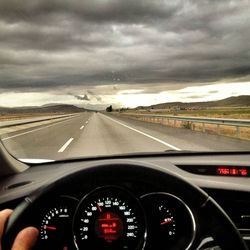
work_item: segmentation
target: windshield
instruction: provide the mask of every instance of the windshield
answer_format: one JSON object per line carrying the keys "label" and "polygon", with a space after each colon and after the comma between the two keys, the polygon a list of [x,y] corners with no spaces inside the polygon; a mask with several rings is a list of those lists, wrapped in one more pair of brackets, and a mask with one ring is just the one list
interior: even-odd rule
{"label": "windshield", "polygon": [[250,6],[249,0],[225,1],[208,1],[186,0],[175,1],[163,0],[67,0],[34,0],[30,1],[2,0],[0,6],[0,128],[1,140],[9,152],[20,160],[34,162],[82,157],[133,153],[164,152],[168,150],[209,151],[249,151],[250,147]]}

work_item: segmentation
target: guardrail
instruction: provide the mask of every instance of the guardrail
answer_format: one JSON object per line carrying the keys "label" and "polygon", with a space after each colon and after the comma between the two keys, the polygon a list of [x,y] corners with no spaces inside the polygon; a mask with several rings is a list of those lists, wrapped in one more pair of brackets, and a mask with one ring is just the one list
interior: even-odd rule
{"label": "guardrail", "polygon": [[77,115],[75,114],[67,114],[65,115],[47,116],[46,117],[28,118],[16,120],[0,122],[0,128],[4,128],[16,126],[28,124],[40,122],[52,120],[54,120],[58,119],[71,117]]}
{"label": "guardrail", "polygon": [[175,121],[174,122],[174,127],[176,127],[176,122],[179,121],[183,122],[187,122],[188,127],[193,128],[195,123],[199,123],[202,124],[202,132],[205,132],[205,125],[208,124],[213,124],[217,125],[217,133],[220,134],[220,127],[221,125],[226,126],[232,126],[236,128],[236,135],[239,139],[240,137],[240,130],[243,126],[244,127],[250,128],[250,120],[244,119],[234,119],[214,118],[192,117],[181,116],[177,116],[149,114],[124,113],[119,113],[123,115],[136,117],[146,121],[150,119],[157,123],[163,123],[163,122],[167,125],[169,125],[171,120]]}

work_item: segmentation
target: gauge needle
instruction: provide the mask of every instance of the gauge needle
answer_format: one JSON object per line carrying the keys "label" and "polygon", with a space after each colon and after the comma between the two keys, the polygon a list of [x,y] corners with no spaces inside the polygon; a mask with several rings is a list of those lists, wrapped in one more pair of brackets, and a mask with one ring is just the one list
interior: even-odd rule
{"label": "gauge needle", "polygon": [[52,226],[46,226],[45,224],[44,229],[53,230],[57,230],[57,228]]}
{"label": "gauge needle", "polygon": [[160,225],[164,225],[169,223],[173,221],[172,219],[165,219],[164,221],[160,223]]}
{"label": "gauge needle", "polygon": [[101,207],[97,204],[97,209],[98,207],[99,212],[103,212],[102,211]]}

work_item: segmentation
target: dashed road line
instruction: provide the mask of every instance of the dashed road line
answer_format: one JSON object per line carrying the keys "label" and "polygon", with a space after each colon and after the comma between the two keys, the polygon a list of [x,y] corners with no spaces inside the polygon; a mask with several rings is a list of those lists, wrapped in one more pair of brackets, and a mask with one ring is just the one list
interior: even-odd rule
{"label": "dashed road line", "polygon": [[64,152],[66,148],[67,148],[74,139],[75,138],[70,138],[58,151],[58,153],[60,153]]}
{"label": "dashed road line", "polygon": [[182,149],[175,147],[175,146],[168,143],[155,137],[143,132],[139,130],[122,123],[105,115],[106,118],[129,129],[143,135],[160,143],[175,150],[179,151]]}

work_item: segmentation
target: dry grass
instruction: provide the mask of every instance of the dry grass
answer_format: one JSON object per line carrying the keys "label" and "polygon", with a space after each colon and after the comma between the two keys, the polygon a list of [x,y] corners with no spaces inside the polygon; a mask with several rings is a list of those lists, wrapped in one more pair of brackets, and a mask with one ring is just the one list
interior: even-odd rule
{"label": "dry grass", "polygon": [[45,116],[58,115],[62,115],[65,113],[27,113],[23,114],[0,114],[0,122],[3,121],[7,121],[23,119],[28,118],[41,117]]}
{"label": "dry grass", "polygon": [[168,115],[181,116],[202,117],[216,118],[235,119],[250,119],[250,108],[248,107],[244,107],[216,108],[215,106],[215,108],[199,110],[189,110],[171,111],[163,110],[165,109],[159,110],[149,110],[151,111],[143,110],[145,111],[137,110],[129,110],[128,113],[149,114],[155,114]]}

